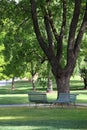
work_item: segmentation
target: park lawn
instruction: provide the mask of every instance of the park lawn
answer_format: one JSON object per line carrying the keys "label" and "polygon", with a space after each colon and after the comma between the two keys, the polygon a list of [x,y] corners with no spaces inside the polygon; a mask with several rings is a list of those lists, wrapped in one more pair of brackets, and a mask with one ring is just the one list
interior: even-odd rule
{"label": "park lawn", "polygon": [[5,108],[5,107],[0,108],[0,130],[61,130],[76,130],[87,130],[87,109],[85,108],[63,108],[65,109],[60,108],[48,107],[48,108],[44,106],[45,107],[37,107],[39,108],[34,107],[30,108],[31,107],[9,107]]}
{"label": "park lawn", "polygon": [[[27,104],[29,103],[28,98],[28,92],[31,91],[32,91],[32,84],[28,81],[18,81],[16,82],[15,83],[15,90],[12,90],[11,88],[11,84],[9,85],[0,87],[0,104]],[[74,93],[78,94],[76,102],[79,103],[87,103],[87,90],[84,90],[81,88],[83,88],[83,83],[80,77],[75,77],[73,78],[72,76],[70,84],[71,88],[70,92],[73,93]],[[57,96],[57,91],[56,93],[55,85],[53,85],[54,87],[54,91],[51,93],[47,93],[48,101],[52,101],[56,100]],[[46,92],[46,87],[42,88],[44,87],[41,87],[39,83],[36,83],[36,91],[39,91]],[[82,89],[83,90],[80,90],[78,89]]]}
{"label": "park lawn", "polygon": [[[3,104],[3,105],[6,104],[28,104],[29,103],[28,98],[28,94],[27,93],[25,94],[0,94],[0,105]],[[76,103],[86,103],[87,105],[87,90],[79,90],[75,91],[71,91],[71,93],[75,93],[78,94],[77,97]],[[47,93],[47,97],[49,102],[51,101],[55,101],[57,97],[57,92],[55,91],[51,93]]]}
{"label": "park lawn", "polygon": [[28,94],[1,94],[0,97],[0,105],[11,104],[28,104],[29,103],[28,98]]}

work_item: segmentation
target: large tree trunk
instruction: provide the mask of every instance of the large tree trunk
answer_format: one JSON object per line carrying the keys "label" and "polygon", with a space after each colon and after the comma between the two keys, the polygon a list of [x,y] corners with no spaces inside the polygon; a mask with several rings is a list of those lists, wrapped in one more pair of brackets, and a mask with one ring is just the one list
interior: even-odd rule
{"label": "large tree trunk", "polygon": [[56,78],[57,88],[58,95],[57,93],[58,96],[59,94],[60,93],[70,93],[69,80],[70,82],[70,76],[67,76],[67,77],[63,75],[64,76],[59,77],[61,78]]}
{"label": "large tree trunk", "polygon": [[63,76],[61,77],[57,79],[56,78],[58,92],[61,93],[65,92],[63,93],[69,93],[69,85],[70,77],[67,77]]}

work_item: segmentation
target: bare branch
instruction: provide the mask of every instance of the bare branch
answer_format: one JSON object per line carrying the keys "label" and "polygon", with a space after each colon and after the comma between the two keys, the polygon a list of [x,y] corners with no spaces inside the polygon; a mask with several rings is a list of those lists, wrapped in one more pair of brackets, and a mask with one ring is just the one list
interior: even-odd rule
{"label": "bare branch", "polygon": [[[75,0],[75,4],[73,16],[70,27],[70,29],[68,41],[67,55],[67,66],[71,64],[72,65],[73,62],[74,64],[75,59],[74,52],[73,48],[74,49],[75,38],[75,34],[77,26],[78,20],[79,20],[80,10],[81,4],[81,0]],[[72,63],[70,62],[72,61]]]}
{"label": "bare branch", "polygon": [[63,38],[64,33],[66,24],[66,0],[63,0],[63,13],[62,24],[60,33],[60,37]]}
{"label": "bare branch", "polygon": [[[55,63],[57,63],[57,59],[56,61],[54,50],[53,52],[52,46],[50,49],[45,43],[45,42],[42,37],[40,31],[38,23],[37,14],[36,9],[36,5],[35,0],[30,0],[31,4],[31,10],[33,22],[34,28],[38,42],[39,42],[39,44],[43,50],[46,55],[52,66],[54,66],[54,64],[55,64],[56,67],[57,65]],[[56,62],[54,62],[55,60]]]}
{"label": "bare branch", "polygon": [[49,44],[49,46],[53,48],[53,41],[51,27],[49,21],[49,16],[47,12],[47,11],[43,5],[40,5],[44,16],[44,22],[46,31]]}
{"label": "bare branch", "polygon": [[74,42],[75,38],[75,34],[77,25],[79,19],[80,11],[81,4],[81,0],[75,0],[75,5],[73,17],[71,22],[69,35],[68,44],[68,49],[71,50],[73,49],[74,44],[75,40]]}
{"label": "bare branch", "polygon": [[49,21],[48,15],[45,15],[44,17],[44,21],[45,25],[48,38],[49,46],[50,47],[53,49],[54,49],[53,39],[51,29]]}
{"label": "bare branch", "polygon": [[59,37],[58,41],[57,50],[57,59],[60,61],[62,54],[62,44],[64,43],[62,43],[65,30],[66,22],[66,0],[63,0],[63,10],[62,23]]}
{"label": "bare branch", "polygon": [[86,2],[86,6],[83,20],[82,25],[81,25],[79,33],[78,33],[76,41],[74,47],[74,51],[75,55],[77,55],[80,49],[80,46],[81,40],[83,36],[84,32],[87,27],[87,4]]}
{"label": "bare branch", "polygon": [[34,28],[36,35],[38,41],[41,47],[46,54],[48,53],[48,48],[46,44],[44,44],[45,42],[41,35],[38,23],[37,16],[36,8],[36,4],[35,0],[30,0],[31,4],[31,11],[32,17]]}
{"label": "bare branch", "polygon": [[59,40],[59,36],[57,32],[56,27],[55,28],[54,24],[51,11],[49,10],[48,9],[49,16],[49,20],[53,33],[56,40],[57,42]]}

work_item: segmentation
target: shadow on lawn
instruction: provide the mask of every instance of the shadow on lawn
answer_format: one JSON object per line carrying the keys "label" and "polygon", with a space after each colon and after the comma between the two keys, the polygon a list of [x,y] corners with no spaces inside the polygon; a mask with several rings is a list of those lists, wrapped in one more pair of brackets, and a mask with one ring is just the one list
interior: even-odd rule
{"label": "shadow on lawn", "polygon": [[[20,121],[14,122],[13,120],[13,122],[9,120],[10,121],[0,121],[0,126],[6,127],[7,125],[8,127],[11,126],[9,127],[13,126],[14,127],[19,126],[23,127],[21,126],[33,127],[34,130],[47,130],[48,129],[52,130],[65,129],[80,129],[78,130],[83,129],[87,129],[87,120],[83,121],[83,120],[78,121],[68,120],[64,120],[66,121],[62,120],[63,121],[56,120],[51,120],[47,121],[49,120],[38,121],[34,120],[36,121],[28,121],[24,122],[26,121],[22,122],[18,122]],[[34,128],[35,126],[35,129]]]}

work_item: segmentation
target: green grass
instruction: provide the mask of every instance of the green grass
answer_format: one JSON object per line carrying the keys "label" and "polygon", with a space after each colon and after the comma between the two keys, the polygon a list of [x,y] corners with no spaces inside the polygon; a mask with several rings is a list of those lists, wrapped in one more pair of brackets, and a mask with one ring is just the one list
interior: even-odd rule
{"label": "green grass", "polygon": [[29,103],[28,100],[28,95],[26,94],[1,94],[0,97],[0,104],[24,104],[22,103],[27,104]]}
{"label": "green grass", "polygon": [[[60,107],[56,108],[55,106],[55,108],[43,107],[35,108],[37,107],[0,107],[0,130],[76,130],[87,130],[87,108],[79,108],[81,107],[73,108],[75,107],[66,108],[66,107],[62,109]],[[32,90],[32,86],[31,83],[23,81],[19,82],[20,81],[16,82],[15,83],[15,90],[13,90],[11,89],[11,85],[0,87],[0,104],[23,104],[28,103],[28,95],[27,93]],[[77,103],[87,103],[87,90],[79,90],[84,88],[83,83],[79,78],[76,79],[72,78],[71,81],[70,86],[71,91],[69,92],[79,94],[77,97]],[[48,100],[51,101],[56,99],[57,95],[57,94],[54,84],[54,89],[55,91],[52,93],[47,93]],[[42,87],[38,84],[36,84],[36,86],[37,90],[46,92],[46,87]]]}
{"label": "green grass", "polygon": [[42,107],[37,108],[21,107],[15,107],[11,108],[12,107],[8,108],[0,108],[0,130],[69,130],[80,130],[87,129],[87,109],[83,108],[77,108],[65,109],[51,108]]}

